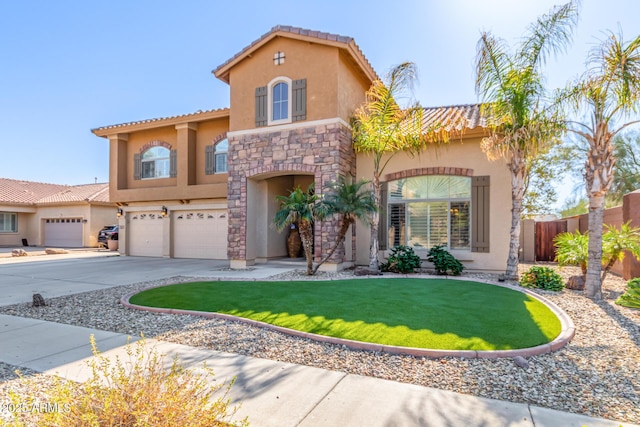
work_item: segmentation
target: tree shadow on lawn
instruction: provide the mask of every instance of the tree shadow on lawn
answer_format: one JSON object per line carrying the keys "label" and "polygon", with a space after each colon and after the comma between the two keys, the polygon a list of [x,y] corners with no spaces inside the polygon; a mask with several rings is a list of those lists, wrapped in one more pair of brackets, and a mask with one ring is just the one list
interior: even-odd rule
{"label": "tree shadow on lawn", "polygon": [[[442,279],[388,279],[377,279],[373,281],[283,282],[201,282],[183,285],[179,292],[166,288],[156,288],[157,298],[145,295],[144,305],[160,306],[171,294],[170,307],[203,311],[220,312],[321,335],[333,336],[360,341],[419,348],[474,349],[507,349],[531,347],[549,342],[556,336],[546,336],[537,322],[550,320],[533,317],[531,306],[538,303],[524,293],[483,283]],[[554,316],[559,334],[560,328],[558,319],[549,311],[545,316]],[[137,296],[130,302],[138,303]],[[215,295],[209,299],[205,294]]]}

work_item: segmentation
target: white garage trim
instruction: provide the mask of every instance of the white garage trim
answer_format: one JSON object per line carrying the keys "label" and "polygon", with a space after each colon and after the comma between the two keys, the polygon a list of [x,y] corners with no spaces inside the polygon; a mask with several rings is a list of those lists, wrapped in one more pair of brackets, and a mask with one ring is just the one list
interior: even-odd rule
{"label": "white garage trim", "polygon": [[129,250],[129,255],[136,256],[163,257],[163,217],[156,212],[142,212],[132,212],[128,214],[129,220],[127,226],[127,238]]}
{"label": "white garage trim", "polygon": [[227,229],[228,225],[226,209],[211,209],[207,210],[188,210],[173,212],[172,217],[173,249],[173,257],[178,258],[223,259],[227,259]]}
{"label": "white garage trim", "polygon": [[44,230],[44,242],[45,246],[65,247],[83,247],[83,224],[81,218],[54,218],[52,219],[45,219]]}

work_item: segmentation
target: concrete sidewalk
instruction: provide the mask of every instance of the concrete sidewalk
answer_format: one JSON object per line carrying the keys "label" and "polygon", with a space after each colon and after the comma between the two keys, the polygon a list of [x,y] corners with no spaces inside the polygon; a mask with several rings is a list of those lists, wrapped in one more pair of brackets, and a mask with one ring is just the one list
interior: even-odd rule
{"label": "concrete sidewalk", "polygon": [[[370,426],[487,426],[612,427],[632,425],[551,410],[528,405],[487,399],[424,387],[227,353],[200,349],[161,341],[147,340],[161,353],[170,357],[177,356],[185,367],[198,368],[205,362],[214,370],[218,381],[238,377],[231,391],[232,402],[240,402],[239,419],[248,416],[252,426]],[[19,366],[80,381],[87,379],[90,373],[85,361],[92,356],[88,338],[94,334],[99,349],[104,355],[126,359],[125,345],[128,337],[121,334],[39,320],[0,315],[0,361]]]}

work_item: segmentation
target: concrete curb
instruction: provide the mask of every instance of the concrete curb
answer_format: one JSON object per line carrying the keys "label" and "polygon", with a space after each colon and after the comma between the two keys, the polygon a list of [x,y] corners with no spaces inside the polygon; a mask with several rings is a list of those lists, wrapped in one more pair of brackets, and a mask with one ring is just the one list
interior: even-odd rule
{"label": "concrete curb", "polygon": [[[490,359],[501,358],[528,357],[553,352],[565,347],[575,335],[575,325],[569,316],[555,304],[542,296],[521,287],[508,284],[470,278],[451,278],[451,280],[469,281],[508,288],[514,291],[521,292],[543,303],[557,316],[561,323],[561,331],[555,339],[546,344],[528,348],[509,350],[444,350],[394,346],[356,341],[299,331],[254,320],[243,318],[221,313],[151,307],[142,306],[130,303],[130,298],[143,291],[133,292],[125,295],[120,299],[120,303],[127,308],[157,313],[187,315],[235,321],[280,332],[289,335],[309,339],[320,342],[341,345],[351,349],[434,358],[450,357],[469,358],[483,358]],[[403,275],[396,278],[419,278],[423,279],[436,278],[444,278],[440,276],[414,276]],[[342,279],[345,280],[355,280],[369,276],[361,276],[353,279]],[[217,281],[227,280],[222,278]]]}

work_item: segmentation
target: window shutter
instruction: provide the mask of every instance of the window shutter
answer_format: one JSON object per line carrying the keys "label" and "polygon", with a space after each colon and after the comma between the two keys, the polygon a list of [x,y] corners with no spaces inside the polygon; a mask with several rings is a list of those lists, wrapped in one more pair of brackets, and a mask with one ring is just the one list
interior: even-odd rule
{"label": "window shutter", "polygon": [[268,117],[267,98],[268,90],[267,86],[265,86],[256,88],[255,92],[256,110],[255,123],[256,127],[266,126]]}
{"label": "window shutter", "polygon": [[485,253],[490,251],[489,239],[490,233],[489,227],[490,221],[490,176],[478,176],[472,178],[472,252],[483,252]]}
{"label": "window shutter", "polygon": [[294,80],[292,83],[292,96],[293,100],[292,109],[292,120],[293,122],[302,120],[306,120],[306,79],[301,79],[299,80]]}
{"label": "window shutter", "polygon": [[380,183],[381,189],[380,195],[379,212],[379,225],[378,234],[379,246],[379,250],[387,250],[388,242],[388,232],[387,209],[387,199],[388,187],[387,182],[382,182],[384,183]]}
{"label": "window shutter", "polygon": [[210,175],[215,173],[215,163],[214,159],[215,147],[214,145],[209,145],[205,147],[205,173],[206,175]]}
{"label": "window shutter", "polygon": [[177,177],[177,150],[171,150],[170,153],[170,177],[173,178]]}
{"label": "window shutter", "polygon": [[134,180],[140,180],[141,178],[141,174],[142,164],[141,166],[142,161],[141,154],[137,153],[135,154],[134,155]]}

